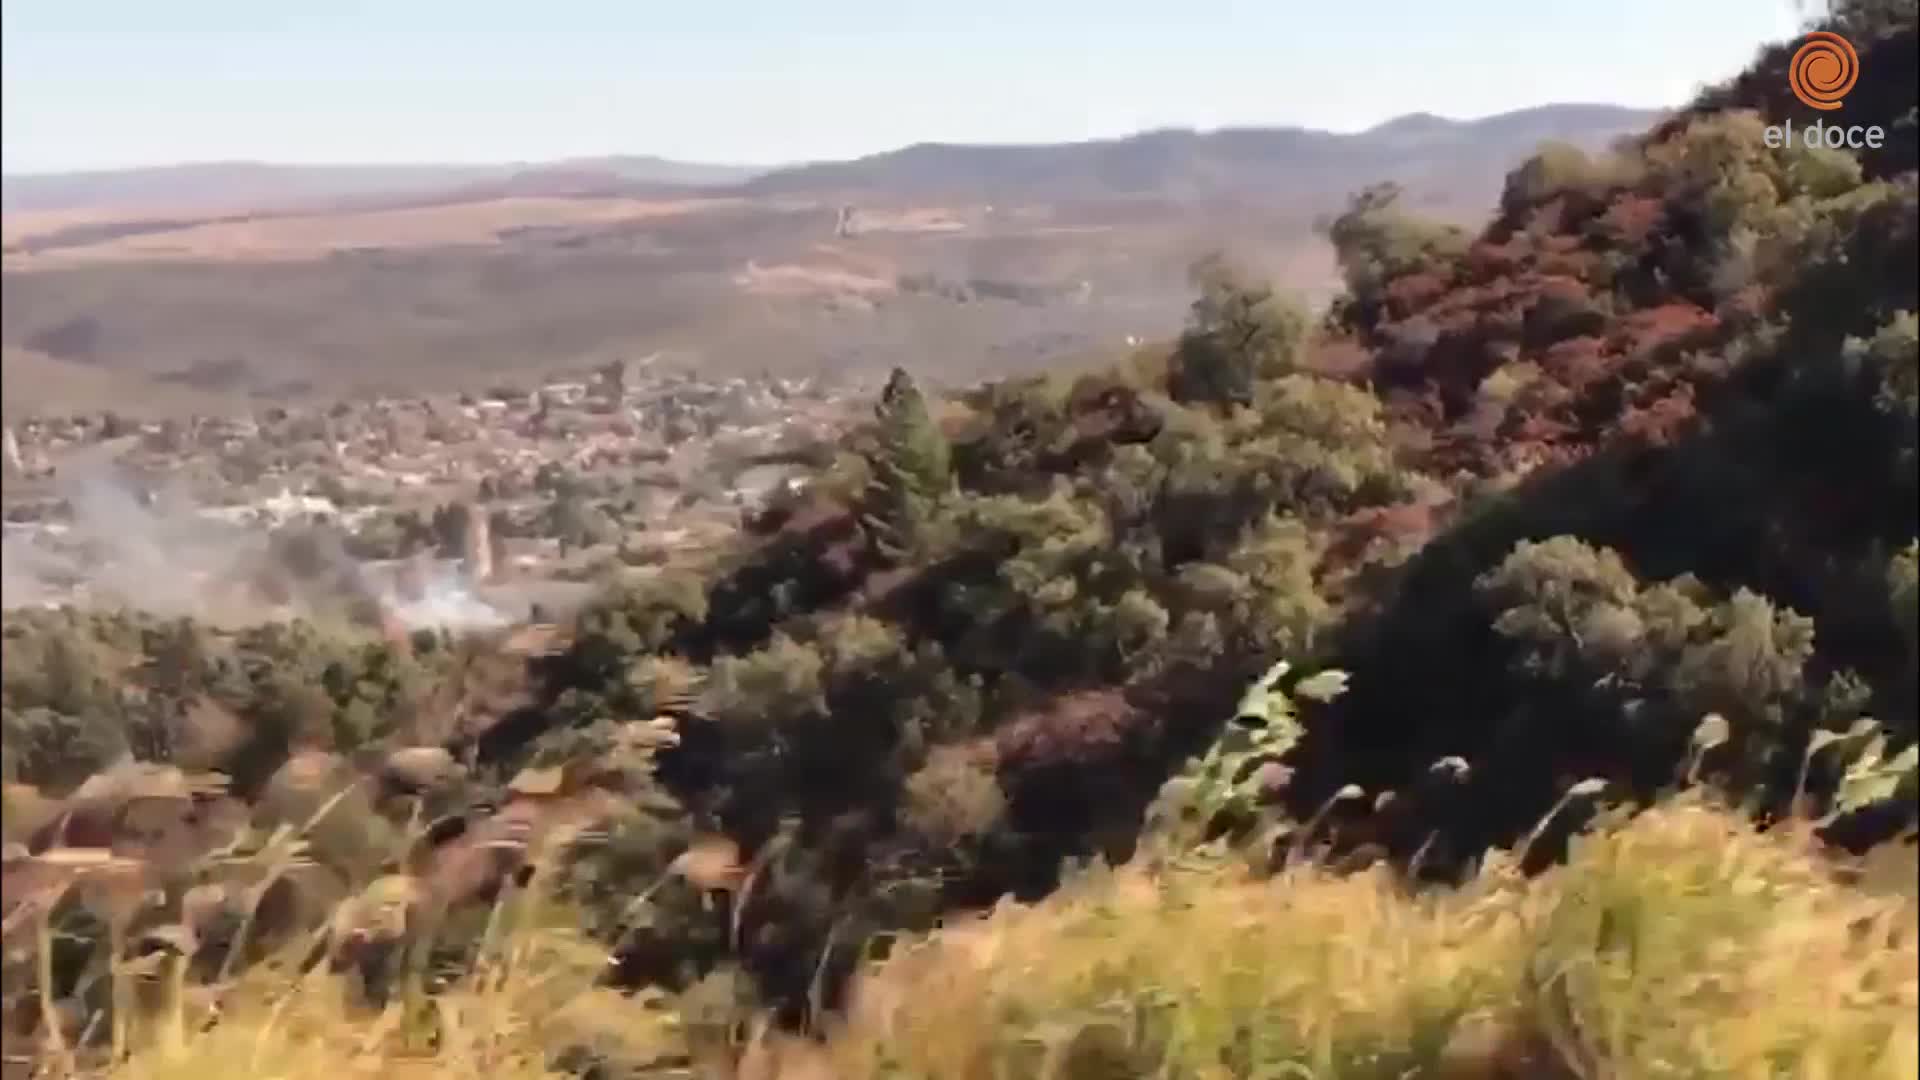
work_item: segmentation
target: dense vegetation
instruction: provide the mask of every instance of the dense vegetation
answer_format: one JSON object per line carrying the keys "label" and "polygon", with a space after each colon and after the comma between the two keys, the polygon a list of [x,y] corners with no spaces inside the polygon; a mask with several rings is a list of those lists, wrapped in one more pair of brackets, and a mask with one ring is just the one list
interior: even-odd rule
{"label": "dense vegetation", "polygon": [[[732,551],[609,589],[549,651],[284,625],[228,636],[126,616],[9,616],[5,689],[9,905],[50,881],[47,902],[8,916],[8,985],[19,1035],[103,1010],[118,1046],[139,983],[50,928],[142,948],[217,987],[328,918],[319,946],[359,999],[396,1002],[391,1038],[436,1029],[446,1068],[524,1074],[624,1060],[613,1031],[699,1055],[739,1043],[752,1017],[836,1036],[837,1076],[1040,1075],[1045,1054],[1067,1075],[1252,1075],[1285,1062],[1345,1077],[1437,1069],[1483,1023],[1488,1049],[1595,1075],[1911,1075],[1913,903],[1836,882],[1847,848],[1883,861],[1913,825],[1920,646],[1915,451],[1920,392],[1920,211],[1912,156],[1766,147],[1761,128],[1788,112],[1748,77],[1604,158],[1549,146],[1511,175],[1496,218],[1477,236],[1407,216],[1389,186],[1364,190],[1328,227],[1348,291],[1322,322],[1216,259],[1199,266],[1187,332],[1103,371],[994,383],[950,401],[931,400],[902,372],[812,485],[748,521]],[[673,1016],[595,992],[544,1040],[496,1015],[515,978],[600,949],[612,987],[677,995]],[[1856,2],[1833,16],[1867,56],[1860,93],[1900,117],[1913,111],[1913,5]],[[886,961],[869,981],[849,978],[897,937],[1006,896],[1037,901],[1076,860],[1130,865]],[[260,1015],[214,1027],[327,1062],[328,1024],[355,1004],[301,995],[318,1028]],[[572,937],[501,929],[550,897],[565,904]],[[453,1003],[438,1023],[409,1011],[425,987]],[[55,858],[48,850],[112,841],[116,858]],[[1590,841],[1568,842],[1606,804],[1619,816]],[[163,903],[113,902],[129,875]],[[1797,983],[1816,955],[1834,985]]]}

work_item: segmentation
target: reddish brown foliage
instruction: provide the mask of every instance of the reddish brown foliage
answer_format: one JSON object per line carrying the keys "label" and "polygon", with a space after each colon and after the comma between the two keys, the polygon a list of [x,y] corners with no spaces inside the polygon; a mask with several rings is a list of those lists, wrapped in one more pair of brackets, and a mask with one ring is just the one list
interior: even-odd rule
{"label": "reddish brown foliage", "polygon": [[1319,343],[1311,352],[1309,363],[1311,370],[1330,378],[1347,378],[1363,373],[1369,365],[1372,356],[1365,347],[1347,337]]}
{"label": "reddish brown foliage", "polygon": [[1719,320],[1711,313],[1693,304],[1681,301],[1632,312],[1621,320],[1621,344],[1627,352],[1645,352],[1668,347],[1682,348],[1707,343],[1719,328]]}
{"label": "reddish brown foliage", "polygon": [[1355,512],[1339,523],[1337,535],[1325,553],[1325,561],[1330,565],[1348,565],[1358,560],[1376,543],[1398,544],[1403,542],[1422,539],[1433,534],[1436,522],[1436,507],[1425,503],[1411,502],[1384,507],[1368,508]]}
{"label": "reddish brown foliage", "polygon": [[1005,768],[1015,771],[1065,765],[1083,765],[1109,761],[1121,755],[1146,726],[1146,717],[1120,692],[1109,688],[1065,694],[1038,710],[1016,717],[997,732],[995,741],[999,758]]}
{"label": "reddish brown foliage", "polygon": [[1613,361],[1606,355],[1606,342],[1598,337],[1587,335],[1558,342],[1547,349],[1541,360],[1542,370],[1565,387],[1577,393],[1583,387],[1608,376]]}
{"label": "reddish brown foliage", "polygon": [[1644,243],[1660,223],[1664,215],[1664,205],[1658,198],[1624,193],[1611,204],[1594,225],[1594,231],[1611,244],[1622,247],[1637,247]]}
{"label": "reddish brown foliage", "polygon": [[1591,256],[1583,251],[1549,253],[1542,256],[1539,263],[1540,270],[1546,274],[1580,279],[1584,281],[1595,276],[1598,267]]}
{"label": "reddish brown foliage", "polygon": [[[1440,473],[1465,468],[1485,474],[1576,460],[1619,436],[1657,445],[1680,436],[1695,415],[1691,384],[1720,378],[1722,368],[1690,359],[1715,356],[1714,347],[1733,326],[1762,315],[1768,298],[1755,290],[1734,296],[1716,313],[1673,293],[1647,295],[1662,280],[1645,269],[1687,256],[1685,238],[1666,233],[1667,207],[1663,198],[1615,187],[1559,191],[1494,223],[1455,266],[1453,288],[1436,291],[1441,276],[1424,267],[1386,284],[1385,318],[1368,328],[1367,343],[1377,348],[1373,372],[1377,385],[1393,392],[1388,414],[1398,426],[1421,429],[1429,436],[1415,456]],[[1503,405],[1486,403],[1479,391],[1483,378],[1504,364],[1537,363],[1541,375]]]}
{"label": "reddish brown foliage", "polygon": [[1540,247],[1547,254],[1564,254],[1576,251],[1581,248],[1582,242],[1580,236],[1563,233],[1557,233],[1543,238]]}
{"label": "reddish brown foliage", "polygon": [[1436,394],[1429,388],[1424,393],[1407,390],[1392,393],[1387,397],[1385,410],[1389,418],[1397,425],[1427,430],[1434,429],[1444,422],[1444,409]]}
{"label": "reddish brown foliage", "polygon": [[1655,399],[1645,406],[1630,406],[1621,417],[1619,428],[1624,436],[1654,446],[1669,445],[1688,428],[1696,415],[1693,387],[1689,384],[1679,384],[1671,394]]}
{"label": "reddish brown foliage", "polygon": [[1499,243],[1483,240],[1473,245],[1467,253],[1465,264],[1471,279],[1480,282],[1490,281],[1512,273],[1518,269],[1524,254],[1524,241],[1519,237],[1503,243]]}
{"label": "reddish brown foliage", "polygon": [[1400,277],[1391,283],[1386,290],[1386,305],[1389,316],[1396,319],[1404,318],[1422,309],[1444,293],[1448,285],[1447,280],[1436,273],[1418,272]]}
{"label": "reddish brown foliage", "polygon": [[1586,285],[1575,277],[1568,275],[1543,274],[1536,278],[1532,286],[1540,301],[1585,304],[1592,298]]}
{"label": "reddish brown foliage", "polygon": [[[1158,413],[1148,407],[1133,387],[1112,379],[1082,380],[1067,402],[1076,443],[1132,444],[1149,441],[1159,432],[1161,423]],[[1090,453],[1092,448],[1087,447],[1081,453]]]}
{"label": "reddish brown foliage", "polygon": [[1572,432],[1573,428],[1568,424],[1549,416],[1536,414],[1518,416],[1508,432],[1510,439],[1515,442],[1544,444],[1558,441]]}

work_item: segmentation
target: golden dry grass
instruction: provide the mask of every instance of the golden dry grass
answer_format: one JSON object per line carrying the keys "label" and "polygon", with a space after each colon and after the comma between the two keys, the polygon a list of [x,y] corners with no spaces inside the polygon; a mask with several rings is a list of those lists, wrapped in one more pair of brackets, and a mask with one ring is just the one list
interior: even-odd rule
{"label": "golden dry grass", "polygon": [[[304,965],[318,940],[298,940],[255,966],[210,984],[189,983],[184,975],[196,945],[190,932],[171,936],[178,950],[132,958],[116,934],[110,971],[114,1004],[110,1044],[76,1044],[69,1024],[42,1025],[37,1048],[43,1075],[111,1077],[116,1080],[339,1079],[358,1077],[488,1077],[516,1080],[566,1076],[568,1060],[630,1071],[685,1059],[674,1015],[656,1006],[656,998],[624,995],[600,985],[609,955],[580,931],[577,914],[552,900],[542,870],[529,888],[511,893],[496,904],[459,974],[430,986],[436,972],[415,960],[400,992],[384,1008],[369,1007],[353,976]],[[22,907],[29,922],[73,888],[96,907],[106,874],[127,861],[105,857],[75,861],[64,883]],[[43,976],[54,944],[49,924],[41,918],[38,947]]]}
{"label": "golden dry grass", "polygon": [[889,960],[864,984],[849,1022],[831,1043],[837,1074],[847,1079],[907,1075],[935,1080],[983,1080],[992,1076],[1321,1077],[1487,1076],[1912,1078],[1920,987],[1913,899],[1871,895],[1834,882],[1831,866],[1794,835],[1759,836],[1732,815],[1686,799],[1584,840],[1567,867],[1528,882],[1498,859],[1462,890],[1413,898],[1381,872],[1344,877],[1305,867],[1266,881],[1220,869],[1193,876],[1128,869],[1091,878],[1035,907],[1009,907],[945,931]]}
{"label": "golden dry grass", "polygon": [[[1920,973],[1914,893],[1859,889],[1836,880],[1834,863],[1794,829],[1764,835],[1702,799],[1686,797],[1583,838],[1566,866],[1529,881],[1497,854],[1462,888],[1412,895],[1383,870],[1344,876],[1306,865],[1263,878],[1226,858],[1088,872],[1037,905],[1006,905],[899,948],[860,980],[851,1009],[816,1047],[762,1033],[711,1075],[739,1080],[1081,1078],[1367,1077],[1793,1077],[1862,1080],[1916,1076]],[[683,1037],[671,1012],[594,986],[603,958],[534,887],[501,906],[470,970],[434,996],[376,1013],[355,1005],[342,978],[263,966],[226,991],[217,1021],[193,1025],[178,1007],[133,1030],[134,1054],[106,1075],[127,1080],[389,1076],[562,1076],[562,1049],[583,1047],[637,1076],[684,1075]]]}
{"label": "golden dry grass", "polygon": [[455,983],[428,996],[411,997],[372,1014],[356,1002],[347,979],[317,971],[299,977],[265,969],[230,993],[217,1020],[203,1027],[166,1018],[145,1031],[142,1048],[106,1075],[123,1080],[224,1080],[229,1077],[337,1080],[353,1077],[487,1077],[515,1080],[566,1076],[559,1054],[566,1050],[592,1059],[641,1068],[680,1052],[671,1016],[647,1003],[593,985],[604,968],[605,953],[562,925],[517,925],[482,947],[478,963]]}

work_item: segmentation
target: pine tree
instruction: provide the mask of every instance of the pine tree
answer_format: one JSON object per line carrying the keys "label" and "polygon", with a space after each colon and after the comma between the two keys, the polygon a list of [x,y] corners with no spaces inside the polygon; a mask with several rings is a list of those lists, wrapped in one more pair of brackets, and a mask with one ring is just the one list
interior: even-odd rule
{"label": "pine tree", "polygon": [[919,546],[934,508],[951,487],[950,446],[929,415],[924,397],[906,371],[895,368],[876,407],[877,445],[871,456],[872,484],[867,522],[881,551],[895,560],[904,560]]}

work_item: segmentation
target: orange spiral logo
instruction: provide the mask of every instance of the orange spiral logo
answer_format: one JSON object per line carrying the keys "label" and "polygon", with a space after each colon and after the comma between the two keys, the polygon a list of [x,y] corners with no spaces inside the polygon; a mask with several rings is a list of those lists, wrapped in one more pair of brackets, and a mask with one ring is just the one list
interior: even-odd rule
{"label": "orange spiral logo", "polygon": [[1814,109],[1828,111],[1840,108],[1843,99],[1855,85],[1859,72],[1858,54],[1846,39],[1835,33],[1815,30],[1807,35],[1807,41],[1793,55],[1789,68],[1790,88],[1799,101]]}

